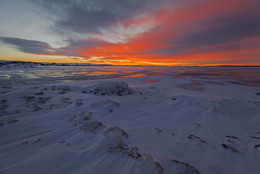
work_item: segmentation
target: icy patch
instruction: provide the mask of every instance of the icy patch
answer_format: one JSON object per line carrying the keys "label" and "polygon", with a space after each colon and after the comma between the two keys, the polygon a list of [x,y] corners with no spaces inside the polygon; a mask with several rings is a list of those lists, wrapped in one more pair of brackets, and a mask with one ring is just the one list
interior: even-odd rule
{"label": "icy patch", "polygon": [[105,82],[92,86],[88,87],[86,93],[88,93],[96,95],[116,95],[120,96],[124,95],[128,95],[132,93],[131,89],[129,88],[127,83],[123,82]]}
{"label": "icy patch", "polygon": [[176,86],[176,87],[181,88],[188,90],[196,91],[200,91],[200,92],[204,90],[203,84],[199,83],[192,83],[188,84],[181,84]]}

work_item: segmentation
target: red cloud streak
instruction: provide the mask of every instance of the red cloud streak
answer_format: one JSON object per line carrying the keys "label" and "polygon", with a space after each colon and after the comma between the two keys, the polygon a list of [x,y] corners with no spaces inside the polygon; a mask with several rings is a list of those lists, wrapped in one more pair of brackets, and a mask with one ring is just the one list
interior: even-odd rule
{"label": "red cloud streak", "polygon": [[215,0],[200,0],[196,1],[190,0],[185,0],[180,3],[170,3],[167,8],[143,12],[149,17],[129,18],[119,22],[125,28],[136,26],[146,26],[149,20],[152,27],[143,32],[133,35],[129,35],[124,43],[112,43],[98,39],[93,38],[86,41],[89,42],[95,41],[95,43],[84,47],[84,45],[78,46],[68,46],[66,49],[71,51],[93,63],[107,63],[120,65],[131,64],[147,65],[151,64],[164,65],[218,65],[222,64],[247,65],[260,65],[260,9],[260,0],[227,0],[223,1]]}

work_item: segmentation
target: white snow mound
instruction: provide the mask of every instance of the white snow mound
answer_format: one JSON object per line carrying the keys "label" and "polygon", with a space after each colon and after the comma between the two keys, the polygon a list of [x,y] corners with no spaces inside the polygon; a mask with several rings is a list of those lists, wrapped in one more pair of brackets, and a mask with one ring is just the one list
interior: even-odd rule
{"label": "white snow mound", "polygon": [[105,82],[96,85],[90,86],[87,89],[87,93],[93,94],[96,95],[117,95],[121,96],[123,95],[127,95],[131,94],[131,89],[129,88],[127,83],[123,82]]}

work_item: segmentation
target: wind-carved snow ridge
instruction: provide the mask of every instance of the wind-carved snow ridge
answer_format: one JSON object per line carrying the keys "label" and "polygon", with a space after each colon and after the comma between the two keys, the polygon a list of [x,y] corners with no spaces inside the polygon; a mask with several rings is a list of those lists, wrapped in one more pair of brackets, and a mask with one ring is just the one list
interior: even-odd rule
{"label": "wind-carved snow ridge", "polygon": [[[129,137],[127,132],[121,128],[117,126],[104,129],[105,127],[102,123],[97,121],[95,121],[86,123],[80,128],[89,134],[95,134],[99,137],[96,146],[92,148],[93,156],[97,152],[105,152],[102,157],[95,160],[99,161],[103,161],[103,169],[98,165],[90,169],[85,169],[91,172],[103,173],[105,169],[109,169],[110,173],[117,172],[115,173],[144,174],[170,174],[174,173],[191,174],[200,174],[200,172],[194,167],[186,163],[176,160],[170,159],[166,159],[157,161],[149,154],[145,153],[141,153],[138,147],[131,147],[126,143]],[[93,159],[90,163],[96,164],[96,161]],[[105,159],[110,158],[110,161]]]}
{"label": "wind-carved snow ridge", "polygon": [[141,174],[145,173],[164,174],[178,173],[189,174],[200,174],[200,173],[197,169],[190,165],[176,160],[165,159],[163,160],[157,161],[149,154],[140,152],[138,147],[129,147],[129,146],[124,140],[128,139],[128,134],[122,129],[118,127],[111,127],[106,131],[104,135],[109,137],[111,140],[111,137],[116,137],[116,143],[112,145],[110,145],[110,152],[114,154],[126,156],[127,156],[129,162],[127,163],[131,164],[131,167],[128,172],[126,171],[124,172],[130,173]]}
{"label": "wind-carved snow ridge", "polygon": [[[169,159],[155,160],[152,155],[146,153],[142,153],[137,146],[132,147],[128,144],[129,134],[123,129],[118,126],[109,127],[109,128],[99,121],[95,121],[89,120],[85,120],[85,123],[79,129],[87,134],[96,134],[96,138],[89,139],[88,143],[92,143],[96,144],[90,148],[88,152],[90,156],[96,156],[96,158],[92,158],[88,163],[90,167],[86,166],[82,168],[82,171],[87,171],[91,173],[104,173],[108,168],[110,173],[147,174],[170,174],[174,173],[191,174],[200,174],[200,172],[194,167],[186,163],[173,159]],[[97,157],[98,153],[103,153],[101,156]],[[102,168],[98,164],[102,163]]]}
{"label": "wind-carved snow ridge", "polygon": [[133,93],[133,90],[130,88],[129,88],[127,83],[125,82],[104,82],[99,84],[87,87],[87,89],[86,93],[97,95],[116,95],[120,96],[125,95],[129,95]]}

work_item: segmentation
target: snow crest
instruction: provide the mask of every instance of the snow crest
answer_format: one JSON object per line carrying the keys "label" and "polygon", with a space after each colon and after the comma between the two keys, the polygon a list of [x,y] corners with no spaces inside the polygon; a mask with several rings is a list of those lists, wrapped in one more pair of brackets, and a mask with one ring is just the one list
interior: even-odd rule
{"label": "snow crest", "polygon": [[86,92],[90,94],[99,95],[116,95],[120,96],[124,95],[128,95],[132,93],[132,90],[129,88],[127,83],[123,82],[105,82],[103,83],[102,83],[88,87]]}

